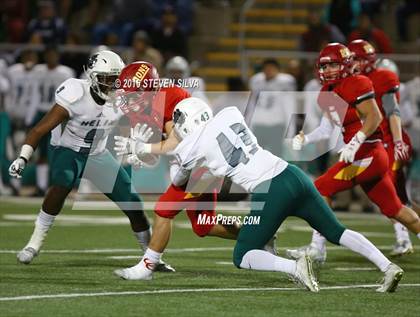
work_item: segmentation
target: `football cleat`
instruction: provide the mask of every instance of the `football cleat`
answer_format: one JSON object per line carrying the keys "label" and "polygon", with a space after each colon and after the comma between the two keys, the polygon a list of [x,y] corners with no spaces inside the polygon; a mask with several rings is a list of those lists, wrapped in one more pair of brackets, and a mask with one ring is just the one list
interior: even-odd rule
{"label": "football cleat", "polygon": [[177,271],[170,265],[161,260],[160,261],[156,266],[155,265],[154,272],[160,272],[173,273]]}
{"label": "football cleat", "polygon": [[392,257],[396,257],[410,254],[414,252],[414,250],[412,244],[410,240],[399,240],[401,241],[397,241],[396,244],[395,243],[391,252],[390,251],[390,256]]}
{"label": "football cleat", "polygon": [[312,262],[309,256],[306,254],[297,260],[296,267],[296,271],[293,277],[295,283],[303,287],[312,292],[319,292],[319,287],[314,274],[312,267]]}
{"label": "football cleat", "polygon": [[277,245],[276,243],[277,237],[275,234],[267,243],[264,247],[264,250],[272,254],[277,256]]}
{"label": "football cleat", "polygon": [[132,267],[124,269],[118,269],[114,271],[115,274],[121,278],[127,280],[151,280],[153,276],[153,270],[150,268],[154,269],[155,264],[148,262],[147,263],[148,259],[142,259],[142,261],[136,265]]}
{"label": "football cleat", "polygon": [[326,250],[322,251],[317,248],[313,247],[310,245],[306,246],[304,246],[297,249],[287,249],[286,251],[286,255],[288,258],[296,260],[300,258],[306,254],[308,254],[312,261],[317,264],[319,265],[323,265],[325,263],[327,255]]}
{"label": "football cleat", "polygon": [[391,263],[388,267],[386,271],[384,272],[384,276],[382,280],[382,285],[375,290],[378,292],[395,292],[396,288],[397,288],[398,284],[402,277],[404,272],[400,267],[395,264]]}
{"label": "football cleat", "polygon": [[38,253],[34,248],[30,247],[26,247],[17,254],[17,259],[19,263],[26,264],[30,264],[34,258],[38,255]]}

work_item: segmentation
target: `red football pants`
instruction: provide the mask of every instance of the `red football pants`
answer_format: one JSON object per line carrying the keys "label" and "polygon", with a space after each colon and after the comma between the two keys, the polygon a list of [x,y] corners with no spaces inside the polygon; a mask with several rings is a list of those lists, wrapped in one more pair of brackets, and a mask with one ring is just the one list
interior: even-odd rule
{"label": "red football pants", "polygon": [[171,184],[165,193],[160,196],[155,208],[155,213],[162,217],[172,219],[183,210],[186,209],[187,214],[191,223],[194,233],[201,237],[208,235],[214,224],[198,224],[198,216],[204,214],[206,219],[212,218],[216,215],[217,191],[216,186],[212,189],[208,189],[205,193],[197,194],[185,191],[185,186],[181,186],[181,187]]}
{"label": "red football pants", "polygon": [[381,142],[374,143],[364,143],[356,153],[354,162],[352,164],[341,162],[336,163],[315,181],[315,186],[322,195],[326,197],[330,197],[336,193],[349,189],[359,184],[372,202],[373,202],[380,208],[382,213],[389,217],[395,216],[403,206],[398,196],[388,171],[388,156]]}

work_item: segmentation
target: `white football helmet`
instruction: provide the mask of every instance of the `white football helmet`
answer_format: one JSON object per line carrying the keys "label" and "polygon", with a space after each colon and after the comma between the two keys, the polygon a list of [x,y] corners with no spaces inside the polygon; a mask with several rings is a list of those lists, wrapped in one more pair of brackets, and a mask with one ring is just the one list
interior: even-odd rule
{"label": "white football helmet", "polygon": [[191,76],[191,72],[189,64],[185,58],[181,56],[176,56],[167,61],[166,66],[165,65],[166,74],[169,78],[174,79],[184,79]]}
{"label": "white football helmet", "polygon": [[206,125],[213,117],[213,112],[209,105],[201,99],[194,97],[189,98],[185,99],[178,103],[175,108],[173,114],[174,129],[176,134],[182,139],[183,139],[197,129],[201,127]]}
{"label": "white football helmet", "polygon": [[118,77],[125,65],[120,56],[113,52],[108,50],[102,50],[92,55],[89,59],[88,63],[85,68],[86,76],[90,80],[92,88],[98,96],[105,100],[109,100],[109,94],[115,87],[115,81]]}
{"label": "white football helmet", "polygon": [[399,76],[399,71],[398,67],[395,62],[389,59],[382,59],[377,63],[376,68],[381,68],[389,70],[393,72],[398,76]]}

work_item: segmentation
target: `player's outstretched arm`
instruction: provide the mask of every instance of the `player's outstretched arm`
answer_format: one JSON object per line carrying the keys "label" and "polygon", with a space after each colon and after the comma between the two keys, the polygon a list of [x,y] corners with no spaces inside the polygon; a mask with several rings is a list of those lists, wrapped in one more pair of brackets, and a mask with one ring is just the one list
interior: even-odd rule
{"label": "player's outstretched arm", "polygon": [[312,143],[316,143],[320,141],[325,140],[330,138],[332,134],[334,129],[334,125],[326,113],[324,113],[319,126],[310,133],[306,135],[302,131],[294,137],[292,141],[292,145],[294,150],[301,150],[303,146]]}
{"label": "player's outstretched arm", "polygon": [[114,149],[117,155],[131,154],[135,154],[139,156],[146,154],[152,154],[163,155],[168,153],[175,149],[179,142],[176,136],[174,131],[171,131],[167,139],[157,143],[146,143],[150,136],[148,134],[151,129],[145,124],[140,126],[137,133],[131,134],[131,137],[114,136],[115,142]]}
{"label": "player's outstretched arm", "polygon": [[56,103],[52,108],[41,120],[35,127],[30,130],[26,137],[24,144],[21,149],[19,157],[11,164],[9,168],[9,172],[10,176],[20,178],[23,171],[27,163],[31,157],[35,149],[38,145],[42,137],[44,136],[52,130],[58,125],[67,120],[69,116],[68,111]]}

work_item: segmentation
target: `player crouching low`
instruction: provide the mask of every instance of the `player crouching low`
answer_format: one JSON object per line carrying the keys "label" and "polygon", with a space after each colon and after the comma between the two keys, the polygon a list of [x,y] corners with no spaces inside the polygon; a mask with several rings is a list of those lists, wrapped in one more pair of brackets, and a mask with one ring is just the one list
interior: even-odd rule
{"label": "player crouching low", "polygon": [[[295,216],[303,219],[320,232],[332,243],[342,245],[372,261],[384,274],[384,282],[376,291],[381,292],[394,292],[403,274],[403,270],[391,262],[368,240],[362,235],[354,231],[346,229],[337,219],[307,176],[299,169],[260,147],[255,136],[246,125],[244,118],[237,108],[229,107],[222,110],[213,118],[211,108],[200,99],[192,97],[181,101],[173,112],[174,132],[165,142],[165,151],[155,145],[145,143],[140,140],[129,145],[131,152],[140,155],[147,153],[166,153],[175,155],[180,167],[178,174],[183,176],[187,180],[192,169],[205,166],[216,177],[230,177],[233,181],[252,193],[252,203],[265,206],[261,209],[252,210],[249,216],[260,216],[260,225],[244,224],[241,229],[233,253],[233,263],[239,268],[266,271],[275,271],[287,273],[307,289],[313,292],[319,291],[319,287],[313,272],[311,258],[305,254],[295,261],[276,256],[264,250],[264,246],[277,231],[284,220],[290,216]],[[162,254],[154,252],[145,255],[138,264],[130,268],[116,271],[117,275],[124,276],[136,275],[146,280],[151,278],[153,273],[151,269]]]}

